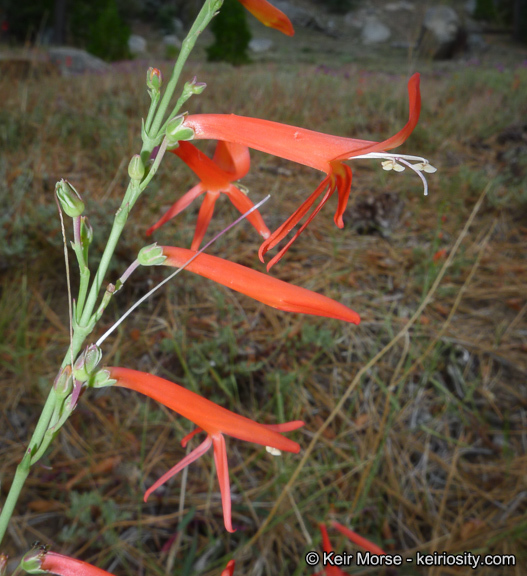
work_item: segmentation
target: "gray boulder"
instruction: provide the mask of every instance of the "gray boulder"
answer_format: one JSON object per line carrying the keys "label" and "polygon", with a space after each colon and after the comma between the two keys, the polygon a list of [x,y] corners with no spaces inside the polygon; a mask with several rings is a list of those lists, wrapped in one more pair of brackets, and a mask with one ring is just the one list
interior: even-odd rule
{"label": "gray boulder", "polygon": [[261,38],[253,38],[249,43],[249,50],[255,53],[261,53],[269,51],[273,46],[273,41],[269,39]]}
{"label": "gray boulder", "polygon": [[430,7],[426,12],[422,24],[421,33],[418,44],[419,51],[426,56],[435,59],[449,59],[465,49],[467,34],[456,12],[451,7],[444,5]]}
{"label": "gray boulder", "polygon": [[86,73],[103,73],[109,71],[110,67],[107,63],[83,50],[69,47],[50,47],[48,51],[50,59],[53,64],[63,76],[68,76]]}
{"label": "gray boulder", "polygon": [[379,44],[387,41],[391,35],[391,30],[375,16],[368,16],[365,21],[361,34],[362,43],[366,45]]}
{"label": "gray boulder", "polygon": [[131,34],[128,40],[128,46],[129,50],[132,55],[139,55],[144,54],[147,50],[147,42],[141,35]]}

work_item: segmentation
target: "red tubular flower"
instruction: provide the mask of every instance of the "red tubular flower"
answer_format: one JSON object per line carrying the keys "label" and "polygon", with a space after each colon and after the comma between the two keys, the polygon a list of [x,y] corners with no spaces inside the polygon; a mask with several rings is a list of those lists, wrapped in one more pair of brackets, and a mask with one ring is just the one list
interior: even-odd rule
{"label": "red tubular flower", "polygon": [[289,36],[294,36],[294,29],[288,17],[281,11],[265,0],[239,0],[240,3],[254,16],[262,23],[266,26],[274,28]]}
{"label": "red tubular flower", "polygon": [[40,566],[41,570],[62,576],[113,576],[111,573],[85,562],[56,553],[47,551],[42,557]]}
{"label": "red tubular flower", "polygon": [[225,569],[222,571],[221,576],[233,576],[234,572],[235,564],[235,560],[230,560],[227,565]]}
{"label": "red tubular flower", "polygon": [[[338,319],[357,324],[361,322],[358,314],[349,308],[329,298],[301,287],[293,285],[244,266],[213,256],[202,253],[188,265],[185,269],[210,279],[272,307],[285,311],[308,314]],[[196,252],[180,248],[162,246],[163,256],[168,257],[162,264],[178,268],[184,265]]]}
{"label": "red tubular flower", "polygon": [[[62,576],[113,576],[113,574],[82,561],[73,558],[49,551],[44,551],[40,559],[40,570]],[[235,560],[230,560],[224,570],[222,571],[221,576],[233,576],[235,564]]]}
{"label": "red tubular flower", "polygon": [[[320,523],[319,526],[322,536],[322,542],[323,550],[326,554],[330,554],[333,550],[329,538],[325,524]],[[319,573],[320,574],[325,573],[326,576],[347,576],[347,574],[341,570],[338,566],[334,566],[328,563],[325,567],[324,571]]]}
{"label": "red tubular flower", "polygon": [[112,367],[105,369],[110,379],[116,381],[113,385],[134,390],[147,396],[163,404],[196,424],[199,428],[184,438],[182,442],[183,447],[197,433],[203,431],[208,432],[204,442],[190,453],[180,462],[160,478],[145,494],[145,502],[150,494],[178,472],[201,456],[213,445],[215,462],[221,491],[225,528],[232,533],[231,501],[227,457],[223,433],[239,439],[266,446],[273,450],[296,453],[300,452],[300,446],[295,442],[281,435],[280,433],[294,430],[304,425],[303,421],[296,421],[274,425],[263,425],[221,407],[201,396],[165,379],[146,373],[124,368]]}
{"label": "red tubular flower", "polygon": [[[146,235],[151,236],[152,232],[184,210],[195,199],[202,194],[206,194],[200,209],[194,237],[191,246],[193,250],[198,250],[213,215],[215,203],[221,192],[225,193],[236,208],[243,214],[254,206],[245,194],[231,183],[242,178],[249,172],[250,162],[249,149],[245,146],[234,143],[219,141],[212,160],[189,142],[181,141],[176,149],[171,151],[180,157],[202,181],[176,201],[160,220],[146,231]],[[270,232],[258,211],[254,211],[246,218],[263,238],[269,238]]]}
{"label": "red tubular flower", "polygon": [[[334,521],[330,524],[339,531],[352,542],[370,553],[377,555],[385,555],[386,553],[378,546],[337,522]],[[322,544],[324,552],[330,554],[333,550],[330,542],[325,524],[320,523],[319,526],[322,536]],[[319,574],[325,573],[328,576],[348,576],[341,569],[328,563],[325,567],[325,571]]]}
{"label": "red tubular flower", "polygon": [[[347,204],[351,186],[352,174],[350,168],[342,161],[354,158],[383,158],[383,169],[399,171],[404,170],[403,164],[417,171],[423,180],[426,194],[426,182],[420,171],[431,172],[435,171],[423,157],[390,154],[385,151],[396,147],[403,143],[415,128],[419,118],[421,103],[419,84],[419,74],[413,74],[408,83],[409,105],[409,120],[402,130],[390,138],[382,142],[376,142],[335,136],[260,119],[230,115],[213,114],[191,115],[186,118],[184,125],[194,130],[196,139],[214,139],[237,143],[311,167],[326,173],[326,177],[311,195],[286,222],[279,227],[261,246],[259,254],[262,261],[266,252],[282,241],[307,213],[321,195],[320,202],[292,238],[269,263],[268,269],[281,259],[292,243],[310,222],[336,190],[338,194],[338,203],[334,218],[336,225],[341,228],[344,224],[342,217]],[[418,162],[412,165],[407,160]]]}
{"label": "red tubular flower", "polygon": [[367,551],[373,554],[378,555],[384,555],[387,553],[380,548],[380,547],[353,531],[341,524],[335,521],[331,521],[331,525],[345,536],[352,542]]}

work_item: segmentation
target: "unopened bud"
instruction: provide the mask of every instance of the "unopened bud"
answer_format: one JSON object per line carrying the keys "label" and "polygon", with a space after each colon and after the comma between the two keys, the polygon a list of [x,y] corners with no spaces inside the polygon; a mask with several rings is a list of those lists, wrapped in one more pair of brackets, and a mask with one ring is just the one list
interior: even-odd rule
{"label": "unopened bud", "polygon": [[132,180],[141,181],[145,173],[145,168],[140,156],[141,155],[135,154],[131,159],[128,168],[128,172],[129,176]]}
{"label": "unopened bud", "polygon": [[162,74],[160,70],[156,68],[150,67],[147,71],[146,79],[146,83],[149,89],[156,91],[159,91],[162,85],[163,79]]}
{"label": "unopened bud", "polygon": [[183,92],[192,95],[197,95],[202,93],[206,87],[206,83],[200,82],[196,82],[197,78],[198,77],[194,77],[191,82],[186,82],[184,86]]}
{"label": "unopened bud", "polygon": [[180,140],[192,140],[195,134],[193,130],[183,125],[187,113],[172,118],[168,123],[166,128],[167,146],[169,148],[175,146]]}
{"label": "unopened bud", "polygon": [[76,380],[82,382],[86,382],[95,371],[102,357],[102,350],[94,344],[89,346],[81,356],[76,360],[73,370],[73,374]]}
{"label": "unopened bud", "polygon": [[89,222],[88,218],[83,216],[81,219],[81,241],[84,248],[92,244],[93,238],[93,229]]}
{"label": "unopened bud", "polygon": [[67,365],[60,371],[55,380],[53,385],[55,392],[59,397],[64,398],[72,392],[73,388],[73,380],[71,366]]}
{"label": "unopened bud", "polygon": [[80,196],[73,186],[67,180],[61,179],[56,185],[55,191],[56,193],[62,208],[67,215],[73,218],[81,215],[85,207],[83,202]]}
{"label": "unopened bud", "polygon": [[4,554],[0,554],[0,576],[5,576],[7,569],[8,556]]}
{"label": "unopened bud", "polygon": [[159,265],[163,264],[167,257],[163,255],[163,251],[162,247],[157,246],[157,243],[144,247],[140,250],[137,259],[141,265],[146,266],[150,266]]}

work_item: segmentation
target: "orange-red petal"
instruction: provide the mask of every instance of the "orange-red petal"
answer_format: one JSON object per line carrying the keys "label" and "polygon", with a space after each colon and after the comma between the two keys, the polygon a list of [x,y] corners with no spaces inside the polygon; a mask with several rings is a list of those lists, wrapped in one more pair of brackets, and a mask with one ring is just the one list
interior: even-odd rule
{"label": "orange-red petal", "polygon": [[225,568],[222,572],[220,576],[233,576],[234,572],[235,564],[235,560],[230,560]]}
{"label": "orange-red petal", "polygon": [[278,30],[287,35],[292,36],[294,35],[294,29],[288,17],[281,11],[265,0],[239,0],[240,3],[254,16],[265,25]]}
{"label": "orange-red petal", "polygon": [[240,144],[222,141],[218,141],[213,158],[214,163],[231,176],[231,181],[238,180],[244,177],[248,172],[250,168],[250,155],[248,147]]}
{"label": "orange-red petal", "polygon": [[384,555],[387,553],[378,546],[365,538],[341,524],[335,521],[331,521],[331,525],[344,535],[351,541],[359,546],[365,550],[377,555]]}
{"label": "orange-red petal", "polygon": [[224,519],[224,524],[227,531],[232,533],[236,531],[232,527],[231,498],[229,473],[227,455],[226,451],[225,440],[222,434],[217,434],[212,437],[212,440],[214,448],[214,458],[220,489]]}
{"label": "orange-red petal", "polygon": [[[308,314],[338,319],[356,324],[360,324],[360,317],[355,311],[325,296],[280,280],[252,269],[217,257],[202,253],[185,268],[190,271],[210,279],[272,307],[285,311]],[[162,246],[163,255],[167,257],[163,264],[175,267],[182,267],[196,252],[182,248]]]}
{"label": "orange-red petal", "polygon": [[296,453],[300,452],[300,446],[295,442],[283,436],[279,433],[247,418],[232,412],[195,393],[167,380],[151,374],[120,367],[107,368],[110,378],[116,380],[115,386],[131,389],[150,397],[195,423],[210,435],[224,433],[238,439],[276,448],[283,451]]}
{"label": "orange-red petal", "polygon": [[44,555],[41,561],[41,569],[60,576],[112,576],[109,572],[82,561],[56,553],[48,551]]}
{"label": "orange-red petal", "polygon": [[328,174],[331,170],[330,162],[352,158],[370,152],[384,151],[397,147],[405,141],[415,127],[419,118],[421,103],[419,87],[419,74],[415,74],[409,79],[408,88],[410,117],[403,129],[390,138],[381,142],[355,139],[335,136],[280,123],[259,119],[234,115],[210,114],[189,115],[183,124],[195,131],[195,139],[212,139],[233,142],[321,170]]}

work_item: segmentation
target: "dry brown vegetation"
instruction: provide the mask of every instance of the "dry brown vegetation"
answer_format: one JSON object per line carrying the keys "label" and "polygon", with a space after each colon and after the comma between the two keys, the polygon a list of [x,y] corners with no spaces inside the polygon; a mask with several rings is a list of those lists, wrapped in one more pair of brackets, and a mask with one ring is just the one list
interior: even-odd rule
{"label": "dry brown vegetation", "polygon": [[[427,156],[439,171],[429,178],[430,196],[423,197],[419,180],[413,174],[388,174],[369,161],[354,162],[354,180],[346,229],[338,230],[332,222],[334,203],[328,204],[272,273],[281,278],[328,295],[358,310],[363,318],[360,327],[275,311],[186,273],[142,307],[104,346],[104,363],[151,371],[190,387],[233,410],[263,422],[302,418],[307,426],[293,435],[304,452],[274,460],[257,446],[227,439],[236,534],[224,532],[218,486],[209,454],[142,503],[143,490],[184,455],[178,441],[190,430],[187,421],[124,390],[88,391],[46,458],[31,474],[9,531],[7,550],[14,560],[36,539],[118,574],[217,574],[231,555],[238,559],[237,574],[310,574],[303,559],[307,550],[321,548],[317,522],[335,519],[389,550],[406,556],[435,551],[516,554],[516,568],[478,568],[477,575],[522,574],[527,561],[527,392],[526,259],[527,221],[527,69],[518,67],[502,71],[464,68],[459,72],[422,75],[423,109],[419,126],[401,151]],[[68,341],[66,294],[59,222],[53,199],[54,181],[66,176],[84,196],[97,239],[94,258],[109,229],[110,218],[125,187],[127,159],[139,148],[139,117],[146,109],[142,70],[96,77],[1,80],[1,299],[0,303],[2,407],[1,473],[3,499]],[[358,138],[381,139],[395,132],[406,119],[405,75],[365,72],[352,64],[330,70],[273,64],[242,69],[197,64],[192,71],[210,87],[188,107],[192,110],[253,115]],[[254,152],[251,172],[244,182],[255,199],[273,195],[261,211],[271,229],[279,225],[320,182],[320,173]],[[174,157],[166,157],[160,174],[135,210],[111,273],[114,281],[146,242],[144,231],[175,198],[195,183],[193,175]],[[262,270],[257,258],[258,237],[244,222],[213,245],[210,252]],[[103,329],[167,272],[158,268],[138,271],[103,317]],[[156,240],[188,247],[192,236],[196,206],[158,233]],[[216,232],[232,221],[235,213],[224,198],[212,223]],[[406,568],[398,574],[468,574],[468,570]],[[331,532],[335,550],[353,552],[353,545]]]}

